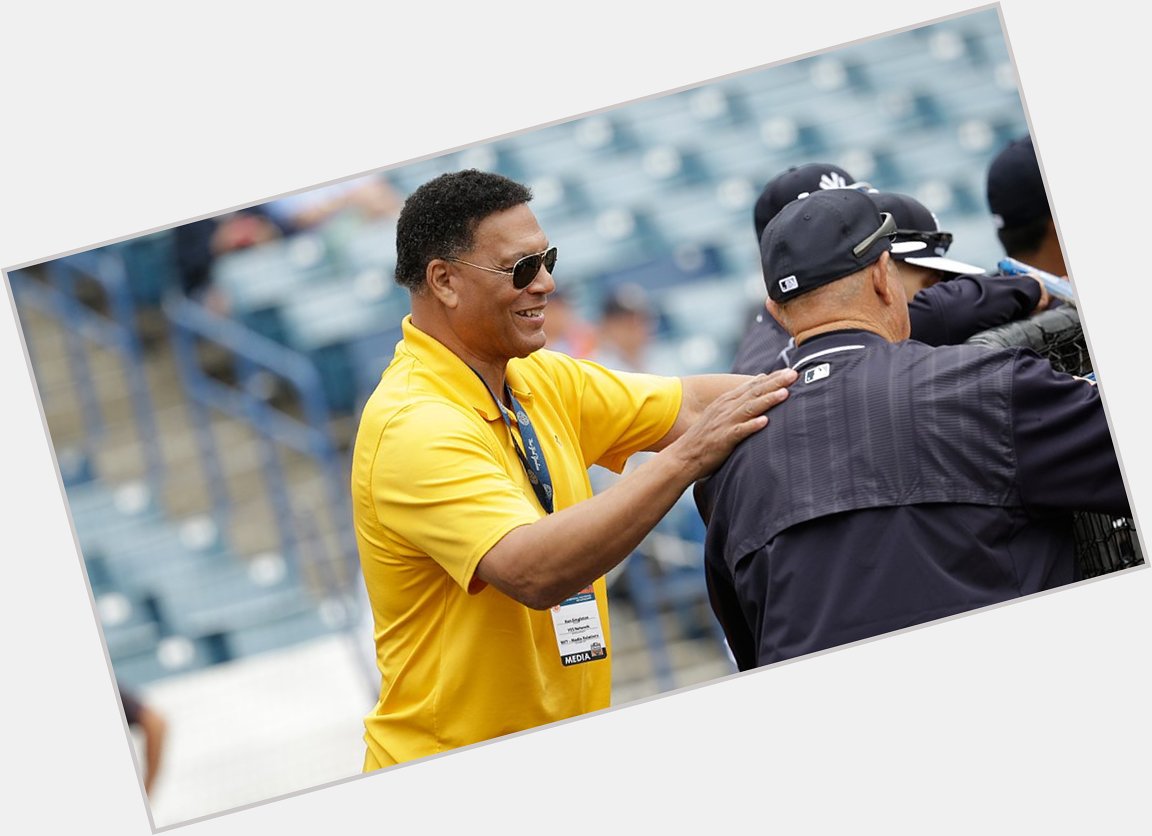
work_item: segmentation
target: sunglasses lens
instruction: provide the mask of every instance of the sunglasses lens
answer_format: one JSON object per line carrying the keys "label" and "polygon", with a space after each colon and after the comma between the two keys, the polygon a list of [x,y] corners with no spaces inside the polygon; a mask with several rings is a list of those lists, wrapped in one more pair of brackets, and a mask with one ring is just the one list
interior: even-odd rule
{"label": "sunglasses lens", "polygon": [[555,264],[557,252],[555,246],[544,253],[532,255],[518,261],[514,267],[513,274],[513,286],[517,289],[524,289],[533,282],[539,272],[541,265],[550,271]]}
{"label": "sunglasses lens", "polygon": [[523,289],[533,282],[539,270],[542,260],[540,255],[532,255],[518,261],[514,267],[513,276],[513,284],[516,289]]}

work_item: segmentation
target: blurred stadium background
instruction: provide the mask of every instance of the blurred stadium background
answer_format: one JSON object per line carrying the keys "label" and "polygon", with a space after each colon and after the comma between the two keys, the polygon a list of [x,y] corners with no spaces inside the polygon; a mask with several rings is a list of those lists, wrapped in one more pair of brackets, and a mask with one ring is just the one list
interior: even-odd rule
{"label": "blurred stadium background", "polygon": [[[349,446],[359,407],[391,355],[408,296],[393,284],[394,220],[347,211],[273,240],[221,254],[212,262],[210,280],[218,305],[180,292],[174,228],[36,265],[9,276],[107,652],[116,677],[166,716],[172,733],[150,806],[158,828],[353,776],[361,768],[361,718],[376,700],[377,683],[346,494]],[[990,268],[1002,254],[984,203],[984,172],[998,149],[1028,129],[998,16],[992,9],[646,100],[376,173],[400,197],[441,172],[471,167],[497,171],[532,186],[539,222],[560,251],[556,280],[590,321],[606,291],[625,281],[648,288],[660,314],[651,354],[653,371],[685,373],[727,369],[746,322],[765,296],[750,212],[763,183],[791,164],[830,161],[885,190],[908,192],[930,206],[955,237],[952,255]],[[733,672],[704,599],[698,525],[690,504],[679,506],[613,578],[616,705]]]}

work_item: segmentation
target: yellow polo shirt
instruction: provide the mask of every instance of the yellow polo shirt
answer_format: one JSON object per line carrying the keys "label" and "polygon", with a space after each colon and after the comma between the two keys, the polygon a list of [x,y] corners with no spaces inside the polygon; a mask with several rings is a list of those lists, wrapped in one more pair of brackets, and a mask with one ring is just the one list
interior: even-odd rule
{"label": "yellow polo shirt", "polygon": [[[364,410],[354,448],[351,484],[354,520],[361,564],[373,612],[381,691],[378,703],[365,720],[368,771],[608,707],[611,687],[611,649],[604,578],[592,586],[608,653],[579,664],[563,665],[552,612],[532,610],[490,586],[468,593],[477,563],[507,532],[545,516],[513,446],[511,431],[481,380],[459,358],[406,319],[395,355]],[[679,379],[618,372],[542,349],[507,365],[507,383],[533,423],[553,483],[556,512],[592,495],[586,468],[595,463],[620,472],[630,454],[652,445],[670,431],[682,403]]]}

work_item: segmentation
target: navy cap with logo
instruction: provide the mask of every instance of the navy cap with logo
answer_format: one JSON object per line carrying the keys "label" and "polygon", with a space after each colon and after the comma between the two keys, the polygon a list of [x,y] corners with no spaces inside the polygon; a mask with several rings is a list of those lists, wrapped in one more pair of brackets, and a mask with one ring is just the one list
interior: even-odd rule
{"label": "navy cap with logo", "polygon": [[766,227],[761,243],[761,256],[768,296],[775,301],[783,302],[859,271],[872,264],[892,248],[890,238],[896,231],[896,223],[890,213],[882,213],[868,195],[860,191],[840,188],[815,192],[784,207]]}
{"label": "navy cap with logo", "polygon": [[958,275],[982,274],[986,272],[983,268],[945,257],[953,239],[952,234],[941,229],[937,217],[925,205],[911,196],[892,192],[870,192],[869,196],[881,212],[887,212],[892,215],[896,223],[897,230],[892,243],[891,256],[895,260],[935,270]]}
{"label": "navy cap with logo", "polygon": [[754,205],[754,222],[758,242],[762,237],[765,227],[785,206],[802,196],[821,190],[840,188],[870,188],[867,183],[858,182],[843,168],[829,163],[811,163],[791,167],[768,182]]}
{"label": "navy cap with logo", "polygon": [[1031,137],[1026,136],[1012,142],[1000,152],[990,165],[987,175],[986,186],[987,203],[997,229],[1018,227],[1052,216],[1039,165]]}

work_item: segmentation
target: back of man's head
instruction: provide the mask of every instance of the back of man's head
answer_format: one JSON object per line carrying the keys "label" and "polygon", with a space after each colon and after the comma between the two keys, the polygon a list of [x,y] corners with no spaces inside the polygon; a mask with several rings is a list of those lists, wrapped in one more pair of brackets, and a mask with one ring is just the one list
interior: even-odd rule
{"label": "back of man's head", "polygon": [[813,334],[836,327],[860,327],[880,333],[892,340],[907,338],[908,316],[906,295],[890,255],[895,222],[890,214],[880,212],[868,194],[848,188],[816,192],[787,206],[766,227],[761,246],[761,258],[769,299],[769,309],[799,342]]}
{"label": "back of man's head", "polygon": [[857,182],[846,170],[836,165],[827,163],[810,163],[791,167],[775,177],[766,184],[754,206],[754,227],[759,242],[767,225],[786,205],[803,196],[821,190],[841,188],[867,188],[869,184]]}
{"label": "back of man's head", "polygon": [[824,285],[854,274],[876,262],[882,254],[891,250],[890,236],[897,229],[890,215],[883,217],[868,195],[849,189],[836,189],[813,193],[784,207],[766,227],[761,244],[761,256],[768,296],[775,302],[784,303]]}
{"label": "back of man's head", "polygon": [[427,265],[432,259],[452,257],[471,248],[476,225],[486,217],[528,202],[533,198],[529,188],[501,175],[471,169],[444,174],[421,185],[406,200],[398,219],[396,240],[397,260],[394,280],[411,291],[418,291],[423,285]]}
{"label": "back of man's head", "polygon": [[1025,136],[1011,142],[995,157],[988,170],[986,182],[987,203],[1003,247],[1010,256],[1018,257],[1039,248],[1050,226],[1051,212],[1032,138]]}

